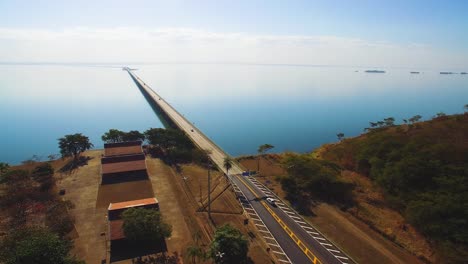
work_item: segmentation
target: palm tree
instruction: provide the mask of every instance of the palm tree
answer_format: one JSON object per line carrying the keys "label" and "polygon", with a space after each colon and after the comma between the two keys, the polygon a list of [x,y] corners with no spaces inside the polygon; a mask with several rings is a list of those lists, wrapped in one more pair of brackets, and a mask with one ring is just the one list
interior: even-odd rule
{"label": "palm tree", "polygon": [[[269,144],[262,144],[264,145],[260,145],[257,151],[258,151],[259,155],[262,155],[266,152],[274,148],[274,146]],[[259,173],[260,169],[260,156],[259,156],[257,160],[257,170]]]}
{"label": "palm tree", "polygon": [[204,253],[202,249],[198,246],[189,246],[187,249],[187,254],[190,258],[191,256],[192,263],[196,263],[196,259],[202,258],[204,255]]}
{"label": "palm tree", "polygon": [[226,168],[226,175],[229,176],[229,169],[233,168],[232,167],[232,160],[231,158],[227,156],[226,158],[225,156],[223,163],[223,167]]}

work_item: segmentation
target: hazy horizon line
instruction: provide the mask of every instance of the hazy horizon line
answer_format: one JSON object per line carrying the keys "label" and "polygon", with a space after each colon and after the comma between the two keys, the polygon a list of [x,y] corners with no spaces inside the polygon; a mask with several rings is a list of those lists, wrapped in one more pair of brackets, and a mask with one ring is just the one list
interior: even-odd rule
{"label": "hazy horizon line", "polygon": [[[149,62],[136,61],[132,62],[75,62],[71,61],[67,62],[51,61],[0,61],[0,65],[13,65],[36,66],[43,66],[47,65],[54,66],[86,66],[103,67],[120,68],[131,65],[193,65],[198,65],[202,64],[211,65],[230,65],[263,66],[295,67],[311,67],[324,68],[328,67],[343,68],[367,68],[383,70],[384,69],[412,69],[444,71],[454,71],[455,69],[448,67],[451,70],[444,69],[437,67],[421,67],[399,66],[383,66],[361,65],[351,65],[329,64],[311,64],[289,63],[266,63],[244,62],[232,62],[226,61],[222,62],[218,61],[171,61]],[[456,71],[464,71],[464,69],[457,67]]]}

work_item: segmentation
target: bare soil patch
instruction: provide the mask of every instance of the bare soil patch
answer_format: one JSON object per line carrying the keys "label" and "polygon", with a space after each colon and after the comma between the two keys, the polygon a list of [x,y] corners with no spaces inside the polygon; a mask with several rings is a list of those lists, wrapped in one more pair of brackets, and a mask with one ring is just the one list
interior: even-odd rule
{"label": "bare soil patch", "polygon": [[137,181],[131,181],[119,183],[112,184],[100,185],[99,187],[96,204],[96,208],[103,208],[107,209],[110,203],[122,202],[132,200],[142,199],[147,198],[154,197],[154,194],[150,180],[141,180]]}
{"label": "bare soil patch", "polygon": [[78,258],[83,260],[87,263],[100,263],[106,259],[107,251],[106,247],[107,243],[105,235],[107,231],[106,218],[107,208],[96,208],[96,200],[100,183],[100,158],[103,150],[86,151],[83,155],[91,157],[87,165],[78,168],[68,173],[62,173],[59,177],[58,188],[67,190],[64,198],[73,202],[76,207],[69,212],[75,217],[76,238],[74,240],[74,247],[73,252]]}
{"label": "bare soil patch", "polygon": [[[250,223],[244,226],[243,221],[246,217],[231,188],[226,188],[227,184],[226,178],[219,171],[211,171],[212,201],[212,220],[209,220],[206,209],[202,210],[207,203],[208,185],[208,173],[206,169],[196,165],[182,165],[179,173],[171,168],[166,166],[159,160],[155,159],[151,159],[148,163],[150,174],[159,173],[149,167],[160,168],[159,175],[167,175],[166,180],[161,180],[158,182],[157,178],[152,179],[155,192],[158,198],[158,191],[164,192],[163,188],[166,189],[172,189],[171,194],[166,197],[171,200],[175,207],[179,203],[185,222],[189,231],[182,237],[176,236],[169,241],[167,240],[169,252],[171,252],[172,242],[182,249],[184,262],[189,263],[191,260],[187,257],[186,248],[192,245],[197,245],[206,250],[207,250],[216,228],[227,223],[231,224],[243,232],[250,241],[249,256],[254,263],[273,263],[273,257],[266,250],[266,246],[263,242],[256,234],[256,228]],[[170,213],[164,213],[162,208],[163,215],[169,217]],[[177,238],[181,243],[175,243]]]}

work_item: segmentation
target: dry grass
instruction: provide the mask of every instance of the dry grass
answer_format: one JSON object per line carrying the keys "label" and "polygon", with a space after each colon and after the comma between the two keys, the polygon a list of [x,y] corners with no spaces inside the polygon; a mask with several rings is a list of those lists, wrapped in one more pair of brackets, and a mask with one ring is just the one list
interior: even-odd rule
{"label": "dry grass", "polygon": [[[344,212],[333,206],[323,203],[311,208],[313,216],[303,216],[327,237],[359,263],[422,263],[414,256],[371,228],[367,222],[355,217],[352,212]],[[278,162],[278,155],[271,156],[266,154],[266,159],[262,157],[260,161],[261,171],[260,175],[256,177],[259,181],[266,185],[285,201],[285,194],[280,185],[276,180],[279,176],[286,174]],[[395,212],[379,215],[376,210],[373,218],[386,224],[390,222],[396,223],[400,223],[401,216]],[[369,190],[368,195],[375,201],[382,197],[380,193],[371,188],[363,183],[361,189],[365,189]],[[245,159],[240,162],[247,168],[252,169],[256,169],[256,159]],[[419,248],[420,247],[425,248],[424,240],[422,244],[418,244],[422,237],[414,236],[415,242],[411,247]],[[413,229],[408,229],[409,238],[414,235]]]}

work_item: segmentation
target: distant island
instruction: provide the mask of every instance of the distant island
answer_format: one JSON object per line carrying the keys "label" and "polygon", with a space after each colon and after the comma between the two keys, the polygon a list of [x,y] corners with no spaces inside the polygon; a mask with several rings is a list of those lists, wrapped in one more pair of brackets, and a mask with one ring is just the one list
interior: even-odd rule
{"label": "distant island", "polygon": [[456,74],[453,72],[440,72],[440,74],[447,74],[445,75],[450,74]]}
{"label": "distant island", "polygon": [[411,71],[410,74],[420,74],[420,72],[418,71]]}
{"label": "distant island", "polygon": [[385,73],[385,71],[381,70],[367,70],[364,72],[369,73]]}
{"label": "distant island", "polygon": [[459,73],[463,75],[468,74],[467,72],[461,72],[462,73]]}

